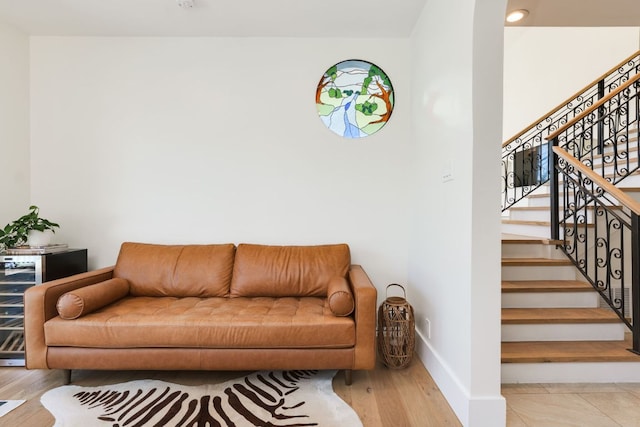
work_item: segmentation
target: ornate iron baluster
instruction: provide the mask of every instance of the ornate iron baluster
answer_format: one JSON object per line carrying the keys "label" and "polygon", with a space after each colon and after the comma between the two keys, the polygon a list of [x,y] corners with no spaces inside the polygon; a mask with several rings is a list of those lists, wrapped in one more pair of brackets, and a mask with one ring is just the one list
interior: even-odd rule
{"label": "ornate iron baluster", "polygon": [[[562,174],[563,196],[562,214],[559,219],[558,229],[563,230],[561,249],[604,300],[633,333],[633,351],[640,354],[640,219],[632,210],[615,208],[609,205],[612,199],[605,189],[563,158],[558,158],[555,168],[556,174]],[[627,247],[627,238],[631,238],[631,248]],[[631,308],[627,304],[627,298],[631,298]]]}

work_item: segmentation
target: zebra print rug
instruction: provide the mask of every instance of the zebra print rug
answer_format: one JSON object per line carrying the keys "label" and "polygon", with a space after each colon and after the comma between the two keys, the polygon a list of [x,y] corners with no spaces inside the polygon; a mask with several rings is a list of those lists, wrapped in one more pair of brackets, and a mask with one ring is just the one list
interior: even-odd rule
{"label": "zebra print rug", "polygon": [[363,426],[357,415],[332,389],[332,379],[337,371],[260,371],[247,376],[215,385],[187,386],[156,380],[141,380],[118,384],[95,387],[63,386],[49,391],[42,395],[41,403],[56,419],[54,427],[74,427],[103,426],[107,427],[178,426],[190,427],[243,426],[297,427],[308,426]]}

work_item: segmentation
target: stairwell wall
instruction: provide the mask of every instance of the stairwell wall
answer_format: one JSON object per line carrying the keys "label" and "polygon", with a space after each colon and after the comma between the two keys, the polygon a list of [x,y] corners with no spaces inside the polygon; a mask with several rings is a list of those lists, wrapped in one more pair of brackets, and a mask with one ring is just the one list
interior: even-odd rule
{"label": "stairwell wall", "polygon": [[514,135],[607,71],[640,48],[640,27],[504,27],[504,79],[503,102],[504,108],[503,135],[502,142]]}

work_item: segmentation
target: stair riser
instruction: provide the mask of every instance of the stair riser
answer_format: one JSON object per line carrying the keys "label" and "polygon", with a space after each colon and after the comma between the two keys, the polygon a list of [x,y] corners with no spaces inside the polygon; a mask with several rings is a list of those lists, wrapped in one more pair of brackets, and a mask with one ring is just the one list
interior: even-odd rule
{"label": "stair riser", "polygon": [[[622,173],[622,169],[631,170],[635,170],[638,166],[638,161],[637,156],[631,157],[628,164],[626,159],[618,159],[617,163],[617,167],[618,173]],[[616,168],[611,158],[607,158],[607,162],[604,166],[604,173],[605,177],[609,175],[613,175]],[[596,158],[594,162],[595,164],[593,170],[595,170],[598,174],[602,175],[602,165],[601,158]]]}
{"label": "stair riser", "polygon": [[[630,166],[637,165],[638,159],[637,151],[632,151],[628,153],[620,151],[617,153],[618,157],[617,161],[618,163],[618,167],[626,166],[627,158],[623,157],[627,155]],[[615,154],[613,151],[609,150],[605,152],[604,159],[607,165],[611,165],[613,163]],[[602,166],[603,157],[599,156],[594,158],[593,162],[597,171],[599,171]]]}
{"label": "stair riser", "polygon": [[[550,210],[540,211],[512,210],[509,219],[513,220],[530,221],[543,221],[550,222]],[[592,224],[594,216],[593,213],[593,209],[587,209],[587,222]]]}
{"label": "stair riser", "polygon": [[596,292],[538,292],[534,293],[502,293],[502,308],[595,308],[599,307],[600,298]]}
{"label": "stair riser", "polygon": [[637,201],[640,201],[640,191],[625,191],[625,193],[633,199]]}
{"label": "stair riser", "polygon": [[514,220],[529,221],[543,221],[550,222],[550,210],[511,210],[510,215],[510,219]]}
{"label": "stair riser", "polygon": [[614,341],[623,340],[626,328],[622,323],[596,323],[590,324],[516,324],[502,325],[502,342],[550,341]]}
{"label": "stair riser", "polygon": [[521,280],[575,280],[579,279],[577,270],[572,266],[540,266],[511,266],[509,267],[502,267],[502,280],[508,280],[512,281]]}
{"label": "stair riser", "polygon": [[530,236],[548,238],[550,237],[550,230],[549,226],[526,225],[514,224],[505,224],[501,224],[501,229],[502,233],[514,234]]}
{"label": "stair riser", "polygon": [[[622,181],[615,185],[623,190],[626,187],[632,187],[636,188],[640,187],[640,175],[636,174],[635,174],[626,178]],[[635,191],[631,193],[636,193]]]}
{"label": "stair riser", "polygon": [[555,245],[539,244],[502,244],[502,257],[507,258],[540,258],[563,259],[567,259],[563,252],[555,247]]}
{"label": "stair riser", "polygon": [[505,384],[524,383],[619,383],[640,382],[640,362],[605,362],[595,363],[591,362],[575,363],[501,363],[501,382]]}
{"label": "stair riser", "polygon": [[528,201],[528,206],[535,207],[549,207],[550,205],[550,201],[549,197],[537,197],[535,198],[529,198]]}
{"label": "stair riser", "polygon": [[[550,238],[551,233],[549,225],[533,225],[517,224],[501,223],[501,229],[503,233],[517,234],[522,235],[546,238]],[[578,228],[581,234],[586,228],[587,234],[587,241],[593,241],[594,232],[593,221],[591,221],[593,211],[589,210],[587,213],[587,227],[584,226],[581,219],[582,210],[577,217],[578,224],[580,224]],[[603,216],[600,219],[599,226],[600,230],[604,230],[605,221]],[[567,221],[572,224],[576,221],[576,217],[570,217]],[[561,223],[560,234],[560,239],[562,239],[563,233],[563,228]],[[640,193],[638,196],[638,201],[640,201]]]}
{"label": "stair riser", "polygon": [[[539,207],[550,207],[550,197],[536,197],[527,199],[526,205],[520,205],[518,206]],[[635,188],[640,187],[640,175],[634,175],[624,179],[621,183],[616,185],[622,189],[626,186]],[[636,191],[625,191],[627,194],[636,200],[640,200],[640,192]],[[606,201],[602,201],[606,205],[610,205],[613,203]],[[512,216],[514,212],[510,212],[511,218],[516,219]]]}

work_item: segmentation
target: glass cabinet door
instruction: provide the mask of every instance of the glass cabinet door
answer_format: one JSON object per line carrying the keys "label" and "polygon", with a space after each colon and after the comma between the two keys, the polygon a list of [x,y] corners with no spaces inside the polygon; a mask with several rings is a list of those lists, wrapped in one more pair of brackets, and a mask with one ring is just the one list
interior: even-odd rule
{"label": "glass cabinet door", "polygon": [[40,257],[8,256],[0,256],[0,365],[24,365],[24,335],[23,331],[24,323],[24,291],[41,280]]}

